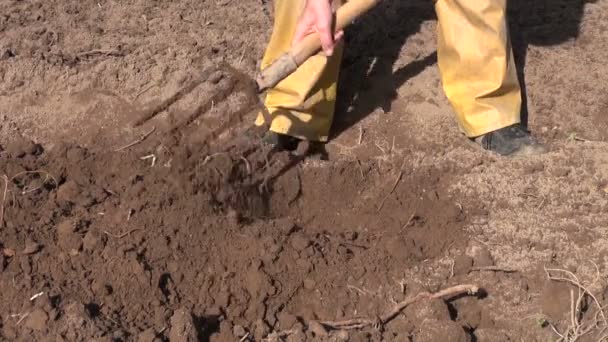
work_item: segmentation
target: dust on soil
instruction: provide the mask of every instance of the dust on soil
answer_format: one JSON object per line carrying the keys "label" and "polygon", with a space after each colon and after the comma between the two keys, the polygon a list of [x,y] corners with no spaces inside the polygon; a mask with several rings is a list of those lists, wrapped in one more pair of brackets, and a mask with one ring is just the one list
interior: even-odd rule
{"label": "dust on soil", "polygon": [[[268,150],[245,132],[254,112],[235,124],[228,115],[252,104],[250,96],[232,83],[228,73],[217,77],[203,72],[225,62],[253,75],[271,27],[271,6],[267,1],[91,2],[7,1],[0,3],[0,133],[0,175],[6,176],[0,246],[0,337],[9,340],[257,341],[280,334],[285,341],[325,340],[332,341],[546,341],[571,326],[571,285],[548,280],[543,266],[571,270],[603,306],[606,302],[608,179],[606,69],[606,1],[512,1],[511,9],[516,57],[525,70],[530,128],[551,148],[551,153],[531,159],[502,159],[479,151],[461,137],[440,87],[434,53],[436,25],[431,1],[384,2],[348,32],[341,96],[334,140],[326,146],[328,159],[317,155],[301,160],[283,152],[266,158]],[[484,288],[485,296],[421,302],[413,305],[381,329],[329,331],[312,321],[379,316],[405,297],[469,282]],[[163,110],[140,128],[128,124],[155,107]],[[597,307],[585,300],[582,324],[592,325]],[[181,89],[188,89],[173,104],[162,105]],[[226,101],[212,101],[222,92],[234,92]],[[598,328],[585,336],[590,342],[600,339]],[[215,130],[229,123],[231,130],[215,137]],[[143,141],[121,151],[115,150],[143,137]],[[204,144],[209,135],[219,139],[211,146]],[[508,271],[487,271],[488,266]]]}

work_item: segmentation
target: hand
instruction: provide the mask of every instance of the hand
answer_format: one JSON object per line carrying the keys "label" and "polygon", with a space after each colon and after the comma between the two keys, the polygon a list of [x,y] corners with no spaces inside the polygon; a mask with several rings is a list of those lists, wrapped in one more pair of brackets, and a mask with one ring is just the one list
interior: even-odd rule
{"label": "hand", "polygon": [[306,36],[312,33],[317,32],[319,35],[323,51],[328,56],[332,55],[336,44],[343,36],[343,31],[339,31],[334,36],[333,28],[332,0],[308,0],[304,11],[297,25],[294,36],[293,43],[296,43],[300,41]]}

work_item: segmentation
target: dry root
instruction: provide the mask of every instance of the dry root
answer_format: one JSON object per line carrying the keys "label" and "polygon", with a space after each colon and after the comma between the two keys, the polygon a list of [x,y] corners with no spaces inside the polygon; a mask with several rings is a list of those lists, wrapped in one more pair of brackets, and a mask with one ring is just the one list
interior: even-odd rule
{"label": "dry root", "polygon": [[[545,272],[550,280],[569,283],[575,287],[576,291],[573,289],[570,291],[571,303],[570,317],[567,329],[563,332],[558,329],[554,324],[550,323],[549,324],[554,333],[559,337],[558,342],[575,342],[584,336],[595,330],[597,331],[598,341],[604,341],[608,340],[608,335],[601,336],[608,328],[608,322],[604,310],[600,303],[590,290],[583,285],[575,274],[569,271],[561,269],[549,269],[545,268]],[[583,322],[584,317],[583,302],[586,297],[591,298],[592,304],[596,306],[596,312],[593,321],[589,323]]]}
{"label": "dry root", "polygon": [[360,318],[338,321],[320,321],[319,323],[326,327],[333,329],[341,329],[345,330],[352,329],[360,329],[370,327],[379,328],[389,322],[408,306],[422,300],[433,299],[441,299],[465,294],[466,295],[476,295],[479,291],[479,287],[472,285],[459,285],[442,290],[436,293],[423,292],[411,298],[405,300],[396,304],[394,308],[390,310],[383,315],[374,319],[368,318]]}

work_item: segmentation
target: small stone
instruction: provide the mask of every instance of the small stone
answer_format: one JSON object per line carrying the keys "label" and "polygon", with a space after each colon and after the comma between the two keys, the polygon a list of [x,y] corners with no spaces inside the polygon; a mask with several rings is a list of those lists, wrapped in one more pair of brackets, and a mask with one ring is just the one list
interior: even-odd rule
{"label": "small stone", "polygon": [[46,330],[47,326],[48,316],[46,312],[41,309],[37,309],[28,315],[25,324],[25,326],[33,330],[38,331],[42,331]]}
{"label": "small stone", "polygon": [[306,238],[303,234],[294,234],[291,240],[291,246],[297,251],[301,251],[305,249],[311,244],[310,240]]}
{"label": "small stone", "polygon": [[315,337],[325,337],[329,336],[327,331],[323,325],[316,321],[311,321],[308,326],[309,330],[315,334]]}

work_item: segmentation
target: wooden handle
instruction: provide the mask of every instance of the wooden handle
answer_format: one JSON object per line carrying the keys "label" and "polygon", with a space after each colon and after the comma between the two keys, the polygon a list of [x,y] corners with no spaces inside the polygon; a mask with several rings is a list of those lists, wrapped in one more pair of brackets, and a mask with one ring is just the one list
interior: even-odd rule
{"label": "wooden handle", "polygon": [[[302,64],[310,57],[316,54],[322,48],[318,33],[314,33],[307,36],[291,48],[288,52],[284,54],[263,70],[256,80],[260,92],[273,87],[297,70],[298,67]],[[356,19],[374,7],[380,0],[350,0],[336,11],[335,32],[342,30],[350,24]]]}

